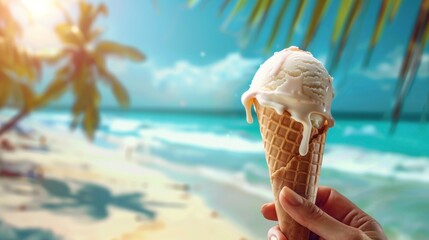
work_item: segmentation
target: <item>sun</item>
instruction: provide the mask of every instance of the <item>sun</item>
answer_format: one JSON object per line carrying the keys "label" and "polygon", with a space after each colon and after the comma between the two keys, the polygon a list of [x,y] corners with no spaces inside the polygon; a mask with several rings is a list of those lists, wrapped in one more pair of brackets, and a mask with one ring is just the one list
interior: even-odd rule
{"label": "sun", "polygon": [[53,47],[57,47],[59,44],[58,40],[53,30],[56,24],[62,21],[63,17],[57,1],[58,1],[62,4],[70,1],[58,0],[18,0],[19,15],[18,18],[23,25],[23,34],[22,43],[24,46],[36,51],[49,49]]}
{"label": "sun", "polygon": [[55,5],[54,0],[20,0],[20,1],[22,5],[29,14],[31,19],[35,20],[39,19],[44,16],[49,15],[49,13],[53,11],[53,8],[55,8]]}

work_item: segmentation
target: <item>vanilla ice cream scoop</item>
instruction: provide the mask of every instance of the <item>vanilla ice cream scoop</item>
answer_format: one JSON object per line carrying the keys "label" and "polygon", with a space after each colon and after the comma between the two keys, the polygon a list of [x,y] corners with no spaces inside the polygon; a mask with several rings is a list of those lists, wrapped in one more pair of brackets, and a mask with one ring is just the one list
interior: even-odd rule
{"label": "vanilla ice cream scoop", "polygon": [[333,126],[334,120],[331,114],[331,103],[334,96],[332,85],[332,78],[322,64],[308,52],[300,50],[298,47],[290,47],[276,53],[262,64],[256,73],[248,90],[243,94],[241,99],[246,111],[247,120],[249,123],[253,122],[251,111],[253,100],[256,99],[260,105],[273,108],[280,116],[285,111],[289,112],[294,120],[300,122],[303,126],[303,135],[299,150],[300,155],[306,155],[308,151],[308,145],[312,127],[321,128],[326,119],[329,127]]}

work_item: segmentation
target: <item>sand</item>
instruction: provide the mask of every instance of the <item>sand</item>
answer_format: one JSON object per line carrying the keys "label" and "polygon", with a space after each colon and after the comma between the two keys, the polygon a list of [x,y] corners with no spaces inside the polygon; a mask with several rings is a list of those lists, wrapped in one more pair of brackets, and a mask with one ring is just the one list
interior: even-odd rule
{"label": "sand", "polygon": [[147,167],[141,162],[151,162],[151,156],[129,155],[125,149],[105,149],[90,143],[77,133],[57,132],[43,126],[31,126],[38,131],[24,138],[13,131],[0,138],[8,139],[16,149],[12,151],[0,150],[0,159],[9,162],[27,161],[40,166],[43,171],[43,179],[15,178],[0,177],[0,220],[6,228],[12,229],[11,235],[30,229],[36,229],[35,234],[41,229],[49,235],[64,239],[103,239],[143,239],[148,240],[179,239],[234,240],[255,239],[239,225],[208,206],[201,197],[188,190],[194,187],[173,180],[159,171]]}

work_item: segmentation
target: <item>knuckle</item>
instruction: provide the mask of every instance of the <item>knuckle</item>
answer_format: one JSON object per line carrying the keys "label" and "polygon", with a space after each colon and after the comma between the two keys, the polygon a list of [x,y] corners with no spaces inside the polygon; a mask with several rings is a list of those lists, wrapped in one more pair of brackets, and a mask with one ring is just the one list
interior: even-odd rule
{"label": "knuckle", "polygon": [[324,213],[320,208],[313,204],[307,201],[305,201],[305,209],[307,210],[307,214],[313,218],[318,219],[322,218],[324,214]]}

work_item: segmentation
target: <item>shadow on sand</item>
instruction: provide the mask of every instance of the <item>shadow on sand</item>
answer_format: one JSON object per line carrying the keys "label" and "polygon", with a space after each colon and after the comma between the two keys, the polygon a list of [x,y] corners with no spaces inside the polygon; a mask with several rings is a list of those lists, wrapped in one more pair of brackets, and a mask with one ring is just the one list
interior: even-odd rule
{"label": "shadow on sand", "polygon": [[[31,185],[33,190],[29,192],[24,192],[16,190],[12,187],[3,189],[6,194],[16,194],[24,196],[29,196],[35,204],[26,209],[17,211],[28,211],[40,209],[44,209],[59,214],[63,214],[75,217],[77,221],[83,218],[90,218],[96,221],[105,219],[109,217],[109,208],[114,207],[130,211],[136,214],[139,219],[154,219],[156,216],[156,207],[183,208],[185,204],[178,202],[154,201],[145,201],[145,194],[140,192],[120,194],[114,194],[107,188],[101,185],[92,183],[69,180],[53,179],[43,179],[31,180],[26,183]],[[23,229],[12,226],[3,222],[0,216],[0,240],[40,240],[63,239],[59,236],[56,236],[48,230],[35,228],[29,228]],[[10,182],[9,186],[14,184]]]}
{"label": "shadow on sand", "polygon": [[56,236],[51,232],[47,230],[40,229],[34,228],[17,228],[4,223],[0,219],[0,239],[5,240],[51,240],[62,239],[57,236]]}
{"label": "shadow on sand", "polygon": [[78,183],[78,189],[74,192],[72,192],[68,184],[56,179],[45,179],[39,182],[48,194],[48,200],[41,203],[40,207],[48,209],[52,211],[66,212],[79,210],[84,212],[88,216],[96,220],[104,219],[108,217],[108,207],[111,206],[132,211],[141,214],[150,219],[155,218],[155,212],[146,208],[145,203],[141,200],[145,195],[141,193],[130,193],[118,195],[112,195],[108,188],[103,187],[103,186],[90,183]]}

